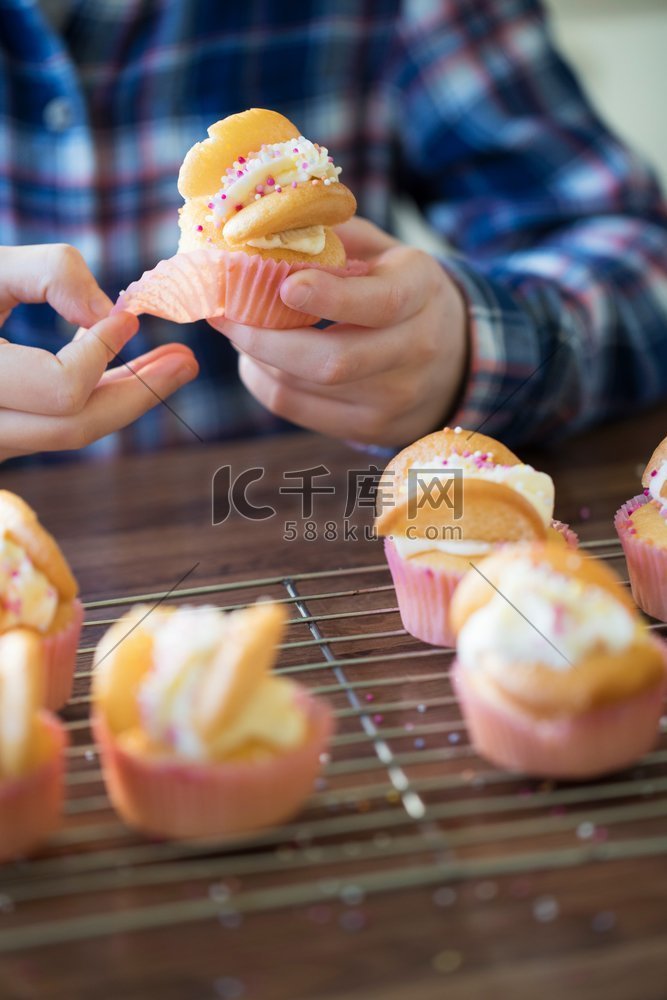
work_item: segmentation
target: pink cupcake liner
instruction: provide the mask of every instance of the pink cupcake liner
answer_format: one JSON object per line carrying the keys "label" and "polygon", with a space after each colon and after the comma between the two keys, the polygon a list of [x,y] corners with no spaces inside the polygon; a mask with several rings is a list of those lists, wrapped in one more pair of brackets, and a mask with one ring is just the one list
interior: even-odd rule
{"label": "pink cupcake liner", "polygon": [[567,524],[558,520],[552,520],[551,525],[552,528],[562,535],[567,545],[576,550],[579,546],[579,538],[575,531]]}
{"label": "pink cupcake liner", "polygon": [[637,534],[633,534],[632,514],[651,500],[644,495],[639,495],[624,503],[615,515],[614,524],[624,552],[629,574],[632,596],[638,606],[647,614],[661,621],[667,621],[667,551],[641,538]]}
{"label": "pink cupcake liner", "polygon": [[51,757],[32,772],[19,778],[8,780],[0,780],[0,863],[26,856],[60,826],[62,813],[64,760],[63,753],[67,740],[64,728],[58,720],[48,713],[44,712],[39,716],[51,739],[54,748]]}
{"label": "pink cupcake liner", "polygon": [[64,706],[71,696],[76,662],[77,651],[80,639],[84,613],[81,603],[77,598],[73,603],[72,621],[58,633],[44,637],[43,642],[46,681],[45,708],[55,711]]}
{"label": "pink cupcake liner", "polygon": [[455,638],[449,623],[449,607],[454,591],[465,574],[465,570],[460,573],[436,570],[418,563],[411,559],[402,559],[397,551],[392,539],[387,536],[384,543],[385,553],[396,592],[401,619],[405,629],[416,638],[433,645],[450,647],[454,645]]}
{"label": "pink cupcake liner", "polygon": [[333,728],[333,716],[327,704],[300,691],[299,702],[306,711],[311,732],[306,743],[295,749],[279,753],[267,760],[205,764],[141,757],[126,751],[110,731],[102,714],[98,712],[93,718],[93,730],[102,752],[102,767],[109,797],[118,812],[129,825],[150,835],[169,838],[224,837],[246,834],[287,820],[298,811],[312,791],[314,782],[321,769],[320,755],[326,750]]}
{"label": "pink cupcake liner", "polygon": [[542,778],[573,779],[591,778],[626,767],[652,749],[658,738],[659,726],[667,684],[667,673],[658,684],[620,704],[602,707],[570,718],[537,719],[510,706],[499,704],[481,695],[469,679],[467,671],[456,660],[452,667],[451,678],[468,730],[470,739],[479,754],[501,768]]}
{"label": "pink cupcake liner", "polygon": [[230,252],[218,249],[202,249],[178,254],[160,262],[120,294],[112,312],[123,310],[137,314],[147,313],[180,323],[224,316],[236,322],[268,328],[284,329],[313,324],[322,317],[291,309],[282,302],[279,293],[280,285],[291,272],[306,269],[320,269],[341,276],[360,276],[368,273],[367,263],[360,261],[350,261],[345,268],[335,268],[302,262],[292,264],[242,252]]}

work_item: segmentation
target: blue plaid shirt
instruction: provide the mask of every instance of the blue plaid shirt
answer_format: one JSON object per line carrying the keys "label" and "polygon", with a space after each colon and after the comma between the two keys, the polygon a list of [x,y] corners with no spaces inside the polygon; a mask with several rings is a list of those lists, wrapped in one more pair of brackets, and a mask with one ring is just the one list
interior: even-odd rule
{"label": "blue plaid shirt", "polygon": [[[0,0],[0,243],[13,244],[65,241],[77,245],[110,297],[161,259],[174,253],[177,245],[177,171],[185,153],[211,122],[249,106],[274,107],[332,150],[363,214],[389,229],[391,200],[396,193],[411,197],[435,231],[453,248],[442,261],[467,295],[472,345],[470,370],[459,410],[450,419],[515,442],[555,436],[658,398],[667,390],[667,217],[652,173],[599,120],[552,43],[538,0],[338,0],[219,3],[209,0],[73,0],[57,34],[36,0]],[[185,338],[199,356],[203,375],[170,401],[202,438],[214,439],[271,429],[279,424],[246,393],[236,376],[236,356],[224,339],[205,325],[178,328],[146,317],[127,357],[175,337]],[[4,330],[11,340],[58,349],[70,332],[46,306],[16,308]],[[190,438],[188,430],[164,407],[159,407],[102,447],[148,447]]]}

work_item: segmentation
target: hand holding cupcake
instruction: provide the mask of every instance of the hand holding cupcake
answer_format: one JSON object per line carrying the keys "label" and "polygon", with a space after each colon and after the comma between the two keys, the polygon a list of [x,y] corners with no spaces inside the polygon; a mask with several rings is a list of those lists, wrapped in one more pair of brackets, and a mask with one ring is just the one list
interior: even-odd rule
{"label": "hand holding cupcake", "polygon": [[281,605],[260,603],[226,615],[214,608],[134,608],[108,631],[96,651],[94,678],[94,728],[102,749],[103,768],[111,801],[129,824],[152,834],[169,837],[217,837],[249,832],[284,820],[297,811],[311,791],[333,725],[327,704],[312,698],[299,685],[270,673],[286,613]]}

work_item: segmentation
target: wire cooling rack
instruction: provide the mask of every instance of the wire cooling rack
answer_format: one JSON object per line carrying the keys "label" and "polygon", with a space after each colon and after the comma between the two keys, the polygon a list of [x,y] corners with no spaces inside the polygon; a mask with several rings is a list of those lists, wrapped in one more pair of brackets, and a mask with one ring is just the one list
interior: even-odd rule
{"label": "wire cooling rack", "polygon": [[[402,630],[387,566],[383,564],[180,589],[168,601],[215,604],[229,611],[266,595],[287,605],[291,616],[277,669],[331,700],[339,725],[323,773],[304,812],[292,822],[252,838],[218,846],[149,841],[126,828],[111,809],[104,790],[98,756],[88,725],[92,652],[102,632],[135,601],[158,601],[165,592],[121,597],[88,603],[74,695],[63,714],[69,733],[66,824],[38,857],[1,868],[0,875],[0,951],[6,952],[130,931],[216,919],[232,926],[246,913],[340,900],[352,907],[370,893],[556,868],[667,853],[667,718],[657,748],[629,771],[585,784],[555,784],[506,775],[474,755],[447,677],[453,651],[424,646]],[[618,541],[606,540],[583,545],[624,569]]]}

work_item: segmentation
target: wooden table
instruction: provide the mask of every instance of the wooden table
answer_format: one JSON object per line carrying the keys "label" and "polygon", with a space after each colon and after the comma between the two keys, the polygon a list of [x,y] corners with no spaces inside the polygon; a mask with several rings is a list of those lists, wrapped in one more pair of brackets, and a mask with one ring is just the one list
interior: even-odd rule
{"label": "wooden table", "polygon": [[[5,867],[0,874],[0,996],[8,998],[228,998],[362,1000],[513,997],[665,998],[667,914],[667,740],[633,771],[584,786],[540,784],[500,774],[471,753],[447,679],[448,653],[423,646],[403,633],[379,542],[341,538],[348,470],[368,470],[369,459],[338,443],[306,434],[248,443],[204,447],[96,464],[1,473],[1,485],[25,496],[60,540],[76,571],[88,608],[75,697],[64,713],[71,738],[67,827],[34,861]],[[150,843],[126,830],[108,808],[87,724],[90,651],[106,622],[124,612],[131,594],[153,601],[187,575],[180,588],[197,588],[193,599],[230,607],[266,593],[289,603],[292,622],[279,666],[331,697],[339,719],[331,764],[306,813],[282,829],[250,843],[214,850]],[[596,550],[624,572],[611,521],[618,504],[638,491],[640,469],[667,428],[665,408],[583,436],[557,450],[525,455],[556,478],[558,516],[572,524],[586,543],[608,540]],[[211,525],[211,481],[218,467],[266,469],[247,492],[252,504],[276,507],[275,517],[251,521],[234,512],[223,524]],[[300,481],[282,476],[324,465],[332,473],[313,481],[337,491],[315,496],[310,541],[305,537],[298,496],[277,491]],[[358,532],[370,522],[370,509],[362,506],[350,517]],[[297,539],[283,540],[287,521],[297,521]]]}

